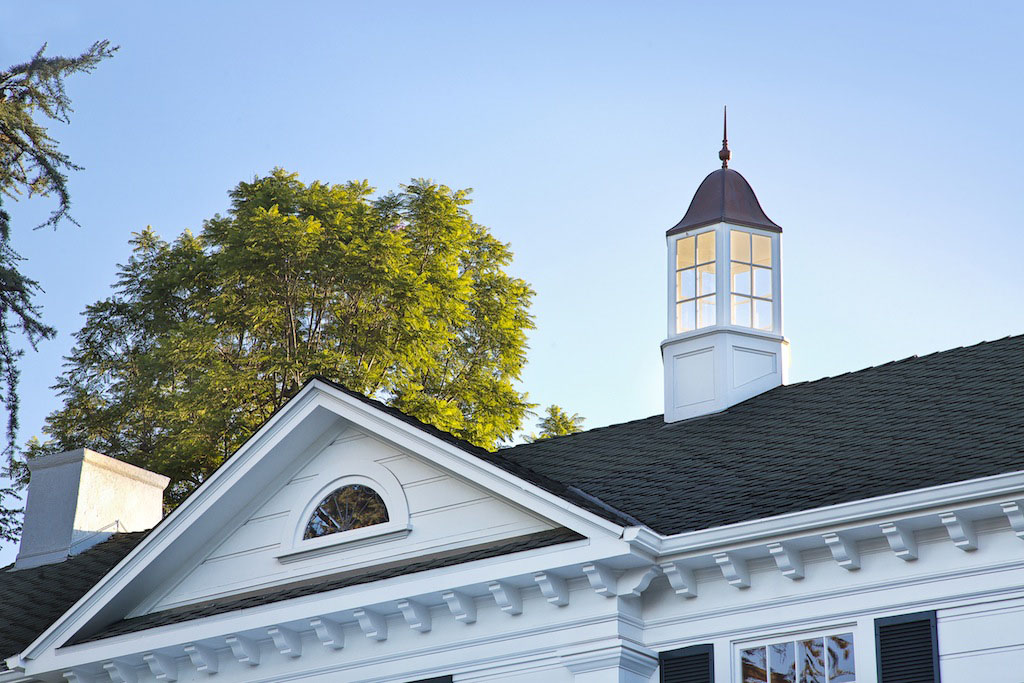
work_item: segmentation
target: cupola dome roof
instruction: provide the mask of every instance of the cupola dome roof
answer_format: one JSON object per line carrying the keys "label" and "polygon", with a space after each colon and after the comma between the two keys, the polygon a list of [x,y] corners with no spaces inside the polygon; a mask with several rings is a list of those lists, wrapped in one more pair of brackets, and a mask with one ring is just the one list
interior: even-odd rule
{"label": "cupola dome roof", "polygon": [[781,233],[783,229],[766,216],[750,185],[741,174],[731,168],[722,168],[710,173],[699,186],[684,217],[666,233],[672,235],[704,226],[723,222]]}

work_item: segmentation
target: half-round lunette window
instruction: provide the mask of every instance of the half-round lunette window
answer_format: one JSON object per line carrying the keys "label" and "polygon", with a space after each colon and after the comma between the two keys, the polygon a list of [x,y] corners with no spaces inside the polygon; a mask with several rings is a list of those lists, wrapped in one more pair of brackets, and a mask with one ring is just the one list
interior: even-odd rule
{"label": "half-round lunette window", "polygon": [[324,498],[314,510],[305,528],[303,539],[310,539],[378,524],[389,522],[388,512],[384,502],[378,493],[368,486],[352,484],[340,487]]}

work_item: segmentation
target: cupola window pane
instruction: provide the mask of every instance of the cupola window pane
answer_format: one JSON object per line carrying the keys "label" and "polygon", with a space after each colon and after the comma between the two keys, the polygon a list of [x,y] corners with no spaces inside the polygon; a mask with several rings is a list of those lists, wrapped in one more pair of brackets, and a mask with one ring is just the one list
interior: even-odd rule
{"label": "cupola window pane", "polygon": [[686,302],[678,303],[676,307],[677,332],[684,332],[691,331],[696,328],[695,304],[694,299]]}
{"label": "cupola window pane", "polygon": [[713,262],[715,259],[715,232],[706,232],[697,236],[697,264],[702,263]]}
{"label": "cupola window pane", "polygon": [[770,300],[772,296],[771,285],[771,272],[770,268],[754,267],[753,272],[753,294],[754,296]]}
{"label": "cupola window pane", "polygon": [[751,326],[751,303],[752,299],[748,297],[732,295],[732,320],[733,324]]}
{"label": "cupola window pane", "polygon": [[700,298],[697,300],[698,306],[698,327],[704,327],[716,324],[716,304],[715,295]]}
{"label": "cupola window pane", "polygon": [[772,263],[771,254],[771,238],[761,235],[752,235],[752,248],[753,256],[752,261],[755,265],[771,267]]}
{"label": "cupola window pane", "polygon": [[695,277],[695,270],[691,268],[677,272],[677,290],[680,299],[691,299],[696,296]]}
{"label": "cupola window pane", "polygon": [[748,265],[731,262],[732,284],[732,293],[750,295],[751,293],[751,279],[750,266]]}
{"label": "cupola window pane", "polygon": [[730,271],[731,305],[731,323],[736,325],[769,331],[773,330],[772,309],[773,290],[772,255],[772,238],[739,230],[730,230]]}
{"label": "cupola window pane", "polygon": [[771,302],[759,299],[753,299],[754,307],[754,312],[753,327],[760,330],[770,331],[772,328],[772,307]]}
{"label": "cupola window pane", "polygon": [[715,298],[716,290],[715,232],[709,231],[698,235],[681,238],[676,241],[676,333],[681,333],[716,324]]}
{"label": "cupola window pane", "polygon": [[716,278],[715,271],[715,264],[711,263],[697,267],[697,276],[698,294],[702,296],[715,293]]}
{"label": "cupola window pane", "polygon": [[732,230],[731,233],[731,260],[736,261],[750,263],[751,259],[750,246],[750,233]]}
{"label": "cupola window pane", "polygon": [[687,237],[677,240],[676,266],[677,270],[695,266],[694,237]]}

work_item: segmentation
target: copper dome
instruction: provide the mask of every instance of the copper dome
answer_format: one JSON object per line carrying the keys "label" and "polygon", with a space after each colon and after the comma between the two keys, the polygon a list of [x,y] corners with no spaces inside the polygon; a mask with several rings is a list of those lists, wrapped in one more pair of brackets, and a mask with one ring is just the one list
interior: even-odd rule
{"label": "copper dome", "polygon": [[729,168],[722,168],[710,173],[699,186],[685,215],[680,222],[668,231],[667,236],[705,226],[723,222],[782,233],[782,229],[766,216],[749,184],[741,174]]}

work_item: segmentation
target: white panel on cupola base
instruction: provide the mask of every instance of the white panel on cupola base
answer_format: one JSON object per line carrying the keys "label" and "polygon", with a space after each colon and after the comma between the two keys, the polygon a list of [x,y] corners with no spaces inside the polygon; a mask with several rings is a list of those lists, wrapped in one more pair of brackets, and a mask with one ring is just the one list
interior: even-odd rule
{"label": "white panel on cupola base", "polygon": [[[308,461],[287,479],[252,495],[266,501],[253,507],[232,529],[226,531],[203,556],[181,564],[186,569],[155,594],[163,596],[137,613],[144,613],[306,579],[408,559],[413,560],[438,553],[551,529],[556,525],[469,482],[453,476],[424,459],[350,428],[328,446],[302,456]],[[312,510],[329,493],[346,484],[369,486],[378,492],[388,508],[389,522],[304,540],[302,536]]]}
{"label": "white panel on cupola base", "polygon": [[672,360],[674,392],[673,400],[676,408],[681,409],[691,405],[715,400],[715,360],[713,346],[704,348],[674,356]]}
{"label": "white panel on cupola base", "polygon": [[734,373],[733,378],[733,388],[739,388],[757,380],[776,373],[778,368],[777,357],[774,353],[768,353],[755,349],[737,346],[732,347]]}

